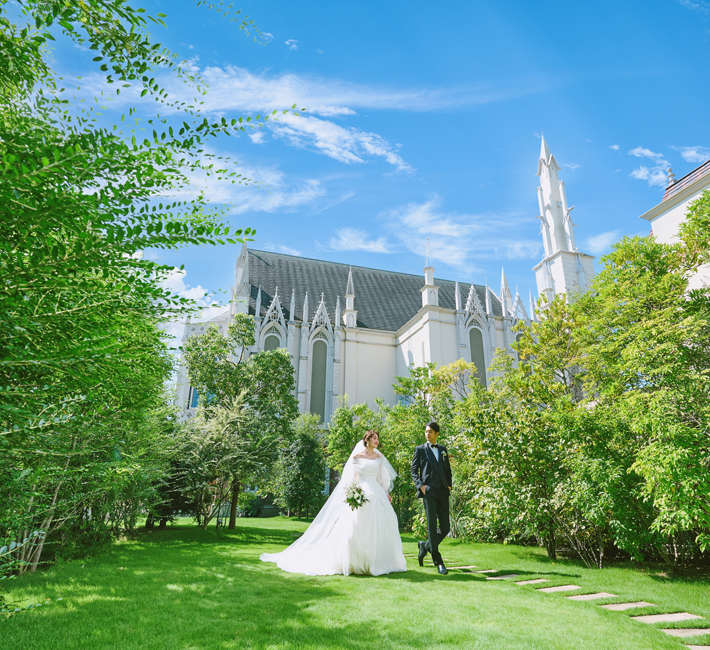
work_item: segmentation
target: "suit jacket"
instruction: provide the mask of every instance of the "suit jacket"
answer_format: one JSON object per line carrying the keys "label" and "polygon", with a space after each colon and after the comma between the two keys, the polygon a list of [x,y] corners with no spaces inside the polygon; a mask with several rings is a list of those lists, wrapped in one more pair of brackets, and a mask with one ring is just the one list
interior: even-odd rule
{"label": "suit jacket", "polygon": [[414,456],[411,467],[411,476],[417,488],[417,498],[423,498],[421,487],[425,485],[429,486],[430,481],[435,475],[441,482],[442,486],[449,488],[452,486],[452,475],[447,449],[442,445],[438,445],[439,457],[439,461],[437,461],[433,451],[425,444],[415,447]]}

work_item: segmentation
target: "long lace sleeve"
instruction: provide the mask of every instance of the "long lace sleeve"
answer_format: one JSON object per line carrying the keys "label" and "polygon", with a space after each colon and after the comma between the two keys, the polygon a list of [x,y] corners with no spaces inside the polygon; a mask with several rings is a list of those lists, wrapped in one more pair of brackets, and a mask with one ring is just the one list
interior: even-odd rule
{"label": "long lace sleeve", "polygon": [[377,479],[378,483],[384,488],[387,493],[391,492],[394,486],[394,481],[398,475],[397,474],[394,469],[384,456],[380,455],[380,462],[378,470]]}

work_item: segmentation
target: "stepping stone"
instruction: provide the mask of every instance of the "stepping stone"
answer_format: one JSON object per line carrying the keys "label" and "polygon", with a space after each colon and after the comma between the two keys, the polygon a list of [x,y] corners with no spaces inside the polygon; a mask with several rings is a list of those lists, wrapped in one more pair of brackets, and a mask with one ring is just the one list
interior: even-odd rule
{"label": "stepping stone", "polygon": [[710,646],[704,645],[686,645],[684,646],[686,650],[708,650],[708,646],[709,648]]}
{"label": "stepping stone", "polygon": [[646,623],[673,622],[703,618],[703,617],[685,612],[680,613],[664,614],[639,616],[632,616],[631,618],[638,621]]}
{"label": "stepping stone", "polygon": [[456,569],[460,570],[463,569],[467,569],[478,568],[477,565],[468,565],[464,566],[456,566],[446,567],[449,569]]}
{"label": "stepping stone", "polygon": [[540,583],[549,582],[549,580],[540,578],[541,579],[536,579],[521,581],[514,583],[517,585],[521,585],[536,584]]}
{"label": "stepping stone", "polygon": [[[662,631],[672,636],[677,637],[689,637],[693,636],[706,635],[710,634],[710,628],[679,628],[675,629],[663,629]],[[709,649],[710,646],[702,646]]]}
{"label": "stepping stone", "polygon": [[472,572],[478,574],[494,573],[498,573],[500,571],[498,570],[479,570],[479,571]]}
{"label": "stepping stone", "polygon": [[585,601],[599,599],[604,598],[608,598],[617,597],[616,595],[604,592],[599,592],[597,593],[580,595],[570,596],[567,597],[568,599],[578,601]]}
{"label": "stepping stone", "polygon": [[502,580],[519,577],[519,575],[517,574],[509,574],[507,575],[490,577],[486,577],[487,580]]}
{"label": "stepping stone", "polygon": [[568,591],[576,590],[582,588],[575,585],[561,585],[563,586],[550,587],[546,588],[538,589],[538,591],[546,593],[552,593]]}
{"label": "stepping stone", "polygon": [[626,603],[617,603],[611,604],[601,605],[601,607],[611,611],[624,611],[628,609],[644,607],[655,606],[654,604],[642,601]]}

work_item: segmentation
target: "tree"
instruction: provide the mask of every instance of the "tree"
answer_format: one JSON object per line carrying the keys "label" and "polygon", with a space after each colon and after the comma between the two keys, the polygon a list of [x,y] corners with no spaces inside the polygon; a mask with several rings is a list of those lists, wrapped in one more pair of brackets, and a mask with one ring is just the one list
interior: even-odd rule
{"label": "tree", "polygon": [[184,494],[193,505],[195,518],[204,529],[233,494],[233,486],[267,481],[271,470],[278,456],[281,440],[278,432],[265,426],[258,413],[250,407],[244,394],[239,394],[224,405],[202,406],[197,415],[187,422],[187,440],[184,450],[185,481]]}
{"label": "tree", "polygon": [[[205,334],[189,338],[185,345],[183,358],[191,385],[198,390],[200,402],[204,407],[203,418],[221,415],[221,409],[229,408],[235,396],[241,395],[258,420],[259,426],[265,434],[281,441],[288,441],[292,434],[292,422],[298,415],[298,405],[293,393],[295,389],[295,378],[289,355],[284,349],[248,354],[255,342],[253,317],[238,313],[235,319],[229,326],[227,336],[223,336],[215,326],[210,327]],[[235,527],[238,495],[245,478],[237,472],[233,472],[231,482],[232,499],[229,526],[230,530]]]}
{"label": "tree", "polygon": [[293,440],[281,449],[276,470],[276,477],[271,486],[276,497],[276,501],[281,508],[290,512],[295,512],[300,517],[309,516],[323,505],[326,470],[323,445],[318,427],[319,416],[308,413],[299,417],[295,423]]}
{"label": "tree", "polygon": [[[254,233],[249,229],[231,232],[220,210],[208,210],[203,196],[188,202],[159,199],[187,186],[193,174],[213,175],[232,182],[249,183],[229,162],[216,159],[203,149],[208,138],[237,132],[268,117],[207,120],[198,107],[174,102],[154,79],[161,73],[173,74],[201,93],[204,84],[149,34],[149,21],[163,26],[163,15],[151,16],[121,0],[89,0],[79,3],[60,0],[22,0],[0,4],[0,278],[0,419],[1,535],[5,542],[22,542],[12,556],[13,566],[37,568],[47,532],[99,512],[131,522],[146,486],[155,484],[162,455],[148,443],[153,415],[162,411],[164,385],[172,369],[160,324],[183,313],[190,303],[162,288],[161,281],[172,269],[142,257],[142,250],[241,242]],[[148,118],[148,137],[120,125],[133,122],[133,107],[114,125],[93,111],[72,104],[60,78],[47,59],[47,44],[56,38],[66,38],[96,55],[94,62],[118,95],[126,85],[138,86],[162,108],[169,105],[177,116]],[[259,33],[247,20],[240,27]],[[135,511],[123,511],[128,502]]]}

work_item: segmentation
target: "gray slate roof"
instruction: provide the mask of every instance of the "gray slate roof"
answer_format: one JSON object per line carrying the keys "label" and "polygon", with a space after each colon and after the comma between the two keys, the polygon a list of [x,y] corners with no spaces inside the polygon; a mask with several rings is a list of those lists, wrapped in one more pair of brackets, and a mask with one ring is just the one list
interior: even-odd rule
{"label": "gray slate roof", "polygon": [[[424,276],[368,268],[249,249],[248,254],[249,281],[252,286],[248,312],[254,315],[258,288],[262,291],[261,316],[265,315],[272,300],[277,287],[280,302],[287,322],[291,317],[289,310],[292,292],[295,288],[295,320],[303,321],[304,294],[308,291],[309,323],[314,317],[323,294],[330,319],[334,327],[336,299],[340,295],[341,313],[345,306],[345,296],[349,269],[352,268],[358,327],[374,329],[396,331],[411,319],[421,308],[421,289],[424,285]],[[435,283],[439,288],[439,305],[445,308],[455,310],[455,282],[435,278]],[[500,301],[491,293],[491,305],[495,317],[502,314]],[[463,307],[469,292],[470,284],[458,283]],[[485,310],[485,286],[474,285],[481,304]]]}

